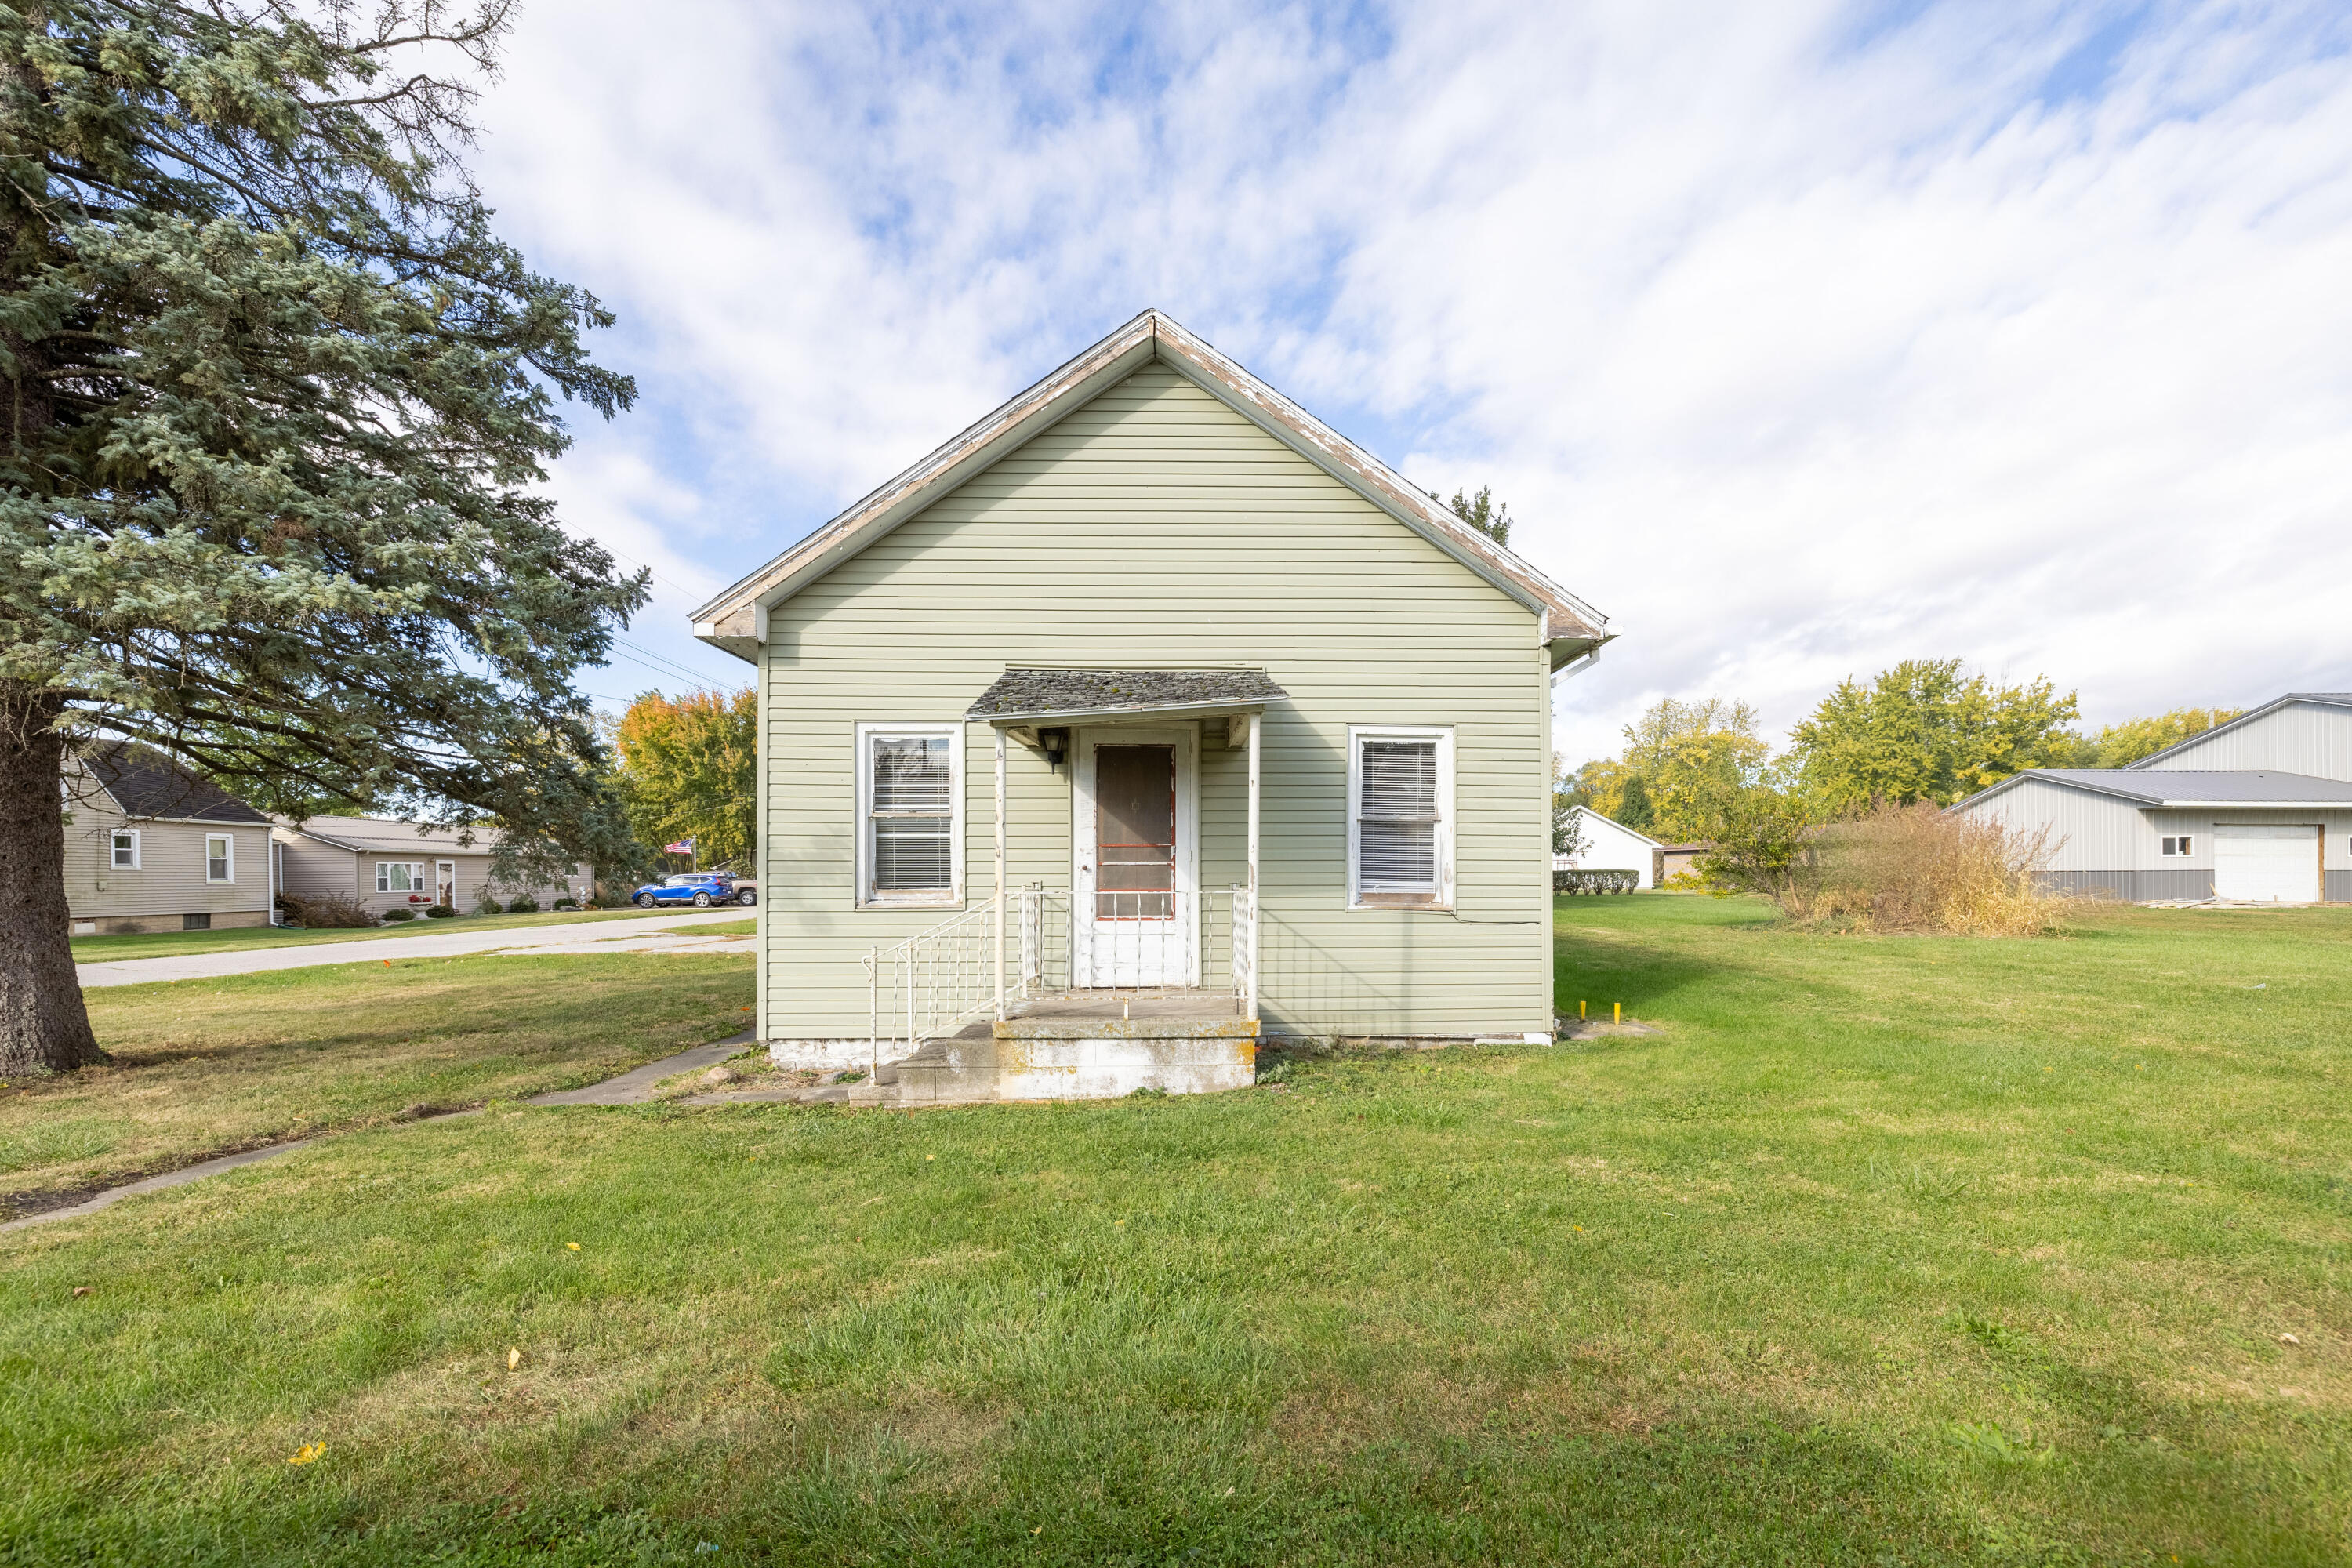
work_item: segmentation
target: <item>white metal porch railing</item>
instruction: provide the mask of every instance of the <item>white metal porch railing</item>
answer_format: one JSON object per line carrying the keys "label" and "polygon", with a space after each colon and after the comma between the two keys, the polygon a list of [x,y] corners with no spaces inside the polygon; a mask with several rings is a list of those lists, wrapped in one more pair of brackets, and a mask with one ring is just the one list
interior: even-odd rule
{"label": "white metal porch railing", "polygon": [[870,949],[864,960],[869,977],[871,1069],[878,1073],[886,1042],[891,1047],[891,1059],[912,1053],[926,1039],[939,1037],[994,1011],[996,996],[995,949],[1002,942],[1001,900],[993,896],[931,929],[893,945]]}
{"label": "white metal porch railing", "polygon": [[[1122,989],[1193,986],[1220,940],[1226,947],[1227,990],[1242,1017],[1256,1016],[1256,920],[1255,894],[1241,885],[1220,891],[1106,892],[1095,895],[1090,925],[1075,929],[1072,892],[1033,884],[1018,891],[1018,965],[1008,965],[1004,987],[1007,1005],[1055,991],[1090,986]],[[992,897],[925,931],[863,955],[869,981],[871,1067],[899,1058],[995,1010],[997,948],[1006,935],[999,920],[1001,900]]]}

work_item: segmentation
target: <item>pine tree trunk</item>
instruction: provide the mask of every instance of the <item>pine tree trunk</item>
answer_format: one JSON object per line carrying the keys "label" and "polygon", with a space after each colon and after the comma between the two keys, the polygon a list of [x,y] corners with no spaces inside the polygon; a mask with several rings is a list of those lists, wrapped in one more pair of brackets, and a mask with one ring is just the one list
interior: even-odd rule
{"label": "pine tree trunk", "polygon": [[62,741],[53,727],[64,706],[56,695],[0,679],[0,1077],[42,1070],[68,1070],[108,1059],[95,1041],[74,967],[64,875],[64,831],[61,787]]}

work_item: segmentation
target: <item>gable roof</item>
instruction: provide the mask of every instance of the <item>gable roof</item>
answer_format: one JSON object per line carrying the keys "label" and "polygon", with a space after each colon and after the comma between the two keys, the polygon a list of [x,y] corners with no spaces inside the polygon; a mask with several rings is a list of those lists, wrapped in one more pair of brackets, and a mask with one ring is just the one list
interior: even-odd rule
{"label": "gable roof", "polygon": [[1957,804],[1952,809],[1968,808],[2031,778],[2116,798],[2139,808],[2215,806],[2352,806],[2352,782],[2268,770],[2158,770],[2141,773],[2126,769],[2032,769],[2017,773]]}
{"label": "gable roof", "polygon": [[1589,807],[1580,805],[1572,808],[1578,812],[1654,847],[1665,847],[1663,842],[1607,816]]}
{"label": "gable roof", "polygon": [[2159,751],[2124,765],[2126,770],[2148,770],[2152,763],[2182,751],[2203,743],[2227,731],[2250,723],[2288,706],[2301,704],[2352,708],[2352,692],[2291,692],[2241,715]]}
{"label": "gable roof", "polygon": [[486,826],[471,828],[471,844],[459,844],[457,828],[435,826],[423,829],[414,821],[370,817],[315,816],[298,824],[287,820],[279,825],[288,830],[336,847],[360,853],[395,853],[415,851],[447,853],[487,854],[499,844],[501,836],[497,828]]}
{"label": "gable roof", "polygon": [[144,820],[187,820],[226,824],[268,825],[269,818],[242,800],[185,769],[159,752],[127,742],[110,742],[90,747],[80,754],[81,764],[127,818]]}
{"label": "gable roof", "polygon": [[1154,361],[1171,367],[1540,617],[1555,669],[1612,638],[1605,617],[1516,554],[1489,540],[1392,469],[1157,310],[1149,309],[947,442],[694,612],[696,637],[751,661],[765,637],[767,612],[1097,395]]}

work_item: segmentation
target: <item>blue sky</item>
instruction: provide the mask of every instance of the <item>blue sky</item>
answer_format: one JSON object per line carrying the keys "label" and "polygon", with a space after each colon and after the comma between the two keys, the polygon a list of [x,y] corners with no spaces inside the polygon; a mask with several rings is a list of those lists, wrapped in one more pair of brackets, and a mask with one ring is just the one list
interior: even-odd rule
{"label": "blue sky", "polygon": [[1160,306],[1433,490],[1491,483],[1521,521],[1513,543],[1611,616],[1622,640],[1558,695],[1570,761],[1609,752],[1630,715],[1662,695],[1742,698],[1783,730],[1839,678],[1923,655],[2078,688],[2092,722],[2184,704],[2243,705],[2290,688],[2352,688],[2352,18],[2340,5],[1084,5],[880,7],[676,3],[653,40],[641,5],[542,0],[521,16],[476,164],[503,227],[542,268],[593,289],[621,314],[600,353],[639,378],[640,406],[613,426],[587,425],[551,481],[568,524],[656,573],[657,597],[613,665],[581,682],[602,700],[749,674],[687,635],[688,609],[1146,304]]}

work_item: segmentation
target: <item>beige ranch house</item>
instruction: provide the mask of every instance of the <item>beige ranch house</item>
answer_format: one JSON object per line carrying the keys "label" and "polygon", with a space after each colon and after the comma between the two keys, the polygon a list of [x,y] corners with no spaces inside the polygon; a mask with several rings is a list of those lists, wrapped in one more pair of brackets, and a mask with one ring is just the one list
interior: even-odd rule
{"label": "beige ranch house", "polygon": [[696,634],[756,667],[761,695],[759,1030],[781,1065],[866,1068],[899,1100],[1049,1098],[1245,1085],[1266,1037],[1548,1040],[1553,1032],[1549,739],[1554,679],[1609,640],[1603,616],[1175,322],[1147,310],[698,610]]}
{"label": "beige ranch house", "polygon": [[470,913],[487,896],[507,901],[526,891],[545,910],[562,896],[584,900],[593,896],[594,883],[588,866],[575,866],[566,880],[520,889],[492,886],[490,866],[497,837],[495,829],[478,828],[463,840],[455,829],[420,827],[415,822],[398,819],[321,816],[298,823],[280,820],[274,834],[279,886],[292,894],[341,894],[377,915],[403,907],[419,913],[435,904]]}

